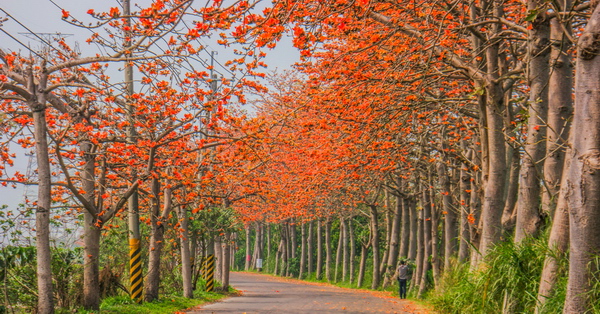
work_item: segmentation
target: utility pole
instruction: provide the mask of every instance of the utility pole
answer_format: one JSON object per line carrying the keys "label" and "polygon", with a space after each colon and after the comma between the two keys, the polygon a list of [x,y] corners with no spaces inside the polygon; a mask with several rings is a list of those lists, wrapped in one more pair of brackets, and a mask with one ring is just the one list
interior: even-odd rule
{"label": "utility pole", "polygon": [[[205,290],[209,292],[214,291],[214,283],[215,259],[214,238],[211,236],[209,236],[206,250],[207,254],[206,258],[204,259],[203,272],[205,276],[206,285]],[[217,77],[214,73],[214,62],[216,51],[211,51],[211,63],[209,87],[210,87],[211,93],[209,96],[209,101],[213,101],[215,97],[218,87]],[[207,126],[211,119],[216,108],[213,108],[207,113],[206,124],[202,126],[202,127],[206,133],[205,137],[207,138],[209,133]]]}
{"label": "utility pole", "polygon": [[[137,189],[128,199],[128,218],[129,238],[130,260],[130,296],[136,302],[141,303],[143,299],[143,280],[141,262],[139,217],[138,207],[139,206]],[[126,60],[124,69],[127,100],[128,104],[127,109],[129,124],[127,131],[127,141],[131,146],[135,143],[137,134],[136,133],[134,121],[134,107],[131,103],[131,97],[134,93],[133,78],[133,69],[130,61]],[[126,29],[131,29],[130,12],[130,0],[123,0],[123,12],[126,17],[125,22]],[[129,50],[131,43],[131,31],[128,30],[124,32],[124,48]],[[136,169],[132,169],[132,180],[131,184],[135,184],[137,177]],[[131,56],[131,52],[127,51],[126,56]]]}

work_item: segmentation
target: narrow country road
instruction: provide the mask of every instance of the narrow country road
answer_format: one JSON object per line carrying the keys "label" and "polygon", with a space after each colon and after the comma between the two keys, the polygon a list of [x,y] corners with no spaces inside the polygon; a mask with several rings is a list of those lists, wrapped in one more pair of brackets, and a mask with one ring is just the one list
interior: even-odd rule
{"label": "narrow country road", "polygon": [[241,296],[232,297],[216,303],[206,305],[190,312],[195,314],[212,313],[355,313],[425,313],[424,311],[420,311],[409,301],[401,300],[387,296],[383,293],[370,291],[349,289],[314,283],[307,283],[296,280],[251,273],[237,273],[231,273],[231,285],[241,292]]}

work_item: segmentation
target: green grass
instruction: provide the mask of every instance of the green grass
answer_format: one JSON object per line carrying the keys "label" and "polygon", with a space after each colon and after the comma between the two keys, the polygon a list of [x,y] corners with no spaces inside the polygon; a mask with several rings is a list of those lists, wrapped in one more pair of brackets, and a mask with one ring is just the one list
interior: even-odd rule
{"label": "green grass", "polygon": [[[106,298],[102,302],[99,313],[140,314],[168,314],[180,312],[197,306],[202,304],[216,301],[229,295],[230,294],[201,292],[199,293],[195,293],[195,299],[190,299],[179,296],[162,296],[159,300],[151,302],[145,302],[141,304],[138,304],[133,301],[127,296],[119,296]],[[80,310],[78,313],[82,314],[91,312]]]}
{"label": "green grass", "polygon": [[[547,250],[544,237],[539,239],[528,239],[517,245],[510,241],[502,243],[493,248],[478,269],[473,271],[469,269],[469,265],[461,265],[453,270],[445,273],[441,285],[428,296],[437,311],[444,313],[500,313],[504,311],[512,313],[533,313],[537,300],[538,284]],[[564,302],[564,295],[554,295],[555,301],[548,305],[543,313],[562,313],[562,302]],[[563,284],[564,280],[559,281]]]}

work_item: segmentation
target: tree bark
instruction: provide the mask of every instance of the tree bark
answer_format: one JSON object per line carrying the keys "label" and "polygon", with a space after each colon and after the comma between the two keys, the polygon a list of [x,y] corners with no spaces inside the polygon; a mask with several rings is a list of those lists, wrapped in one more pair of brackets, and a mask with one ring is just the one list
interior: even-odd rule
{"label": "tree bark", "polygon": [[350,236],[348,228],[348,219],[342,219],[343,240],[342,243],[342,281],[344,281],[348,280],[349,265],[350,261],[349,262],[350,257],[349,248],[349,238]]}
{"label": "tree bark", "polygon": [[[546,135],[546,125],[548,109],[548,99],[547,88],[549,76],[549,58],[550,52],[549,39],[550,31],[548,18],[545,11],[540,11],[531,23],[531,28],[528,35],[528,50],[529,66],[528,81],[530,89],[527,130],[527,135],[521,165],[519,188],[519,195],[517,203],[517,216],[514,243],[519,243],[529,236],[535,236],[541,225],[540,208],[540,198],[541,188],[540,183],[543,178],[541,174],[541,163],[545,154],[545,144],[543,140]],[[540,9],[544,4],[544,0],[528,0],[527,5],[529,12]]]}
{"label": "tree bark", "polygon": [[[34,90],[33,93],[37,99],[30,101],[29,105],[33,112],[35,145],[38,168],[38,193],[36,213],[36,228],[35,232],[36,236],[37,280],[38,299],[37,310],[39,314],[54,313],[54,302],[52,280],[50,238],[50,230],[49,226],[50,220],[51,196],[51,173],[48,152],[47,130],[45,100],[45,95]],[[38,90],[45,90],[47,77],[44,75],[40,81]],[[30,85],[33,87],[33,81]]]}
{"label": "tree bark", "polygon": [[323,262],[323,242],[322,227],[322,223],[319,219],[319,221],[317,221],[317,231],[316,235],[317,239],[317,250],[316,271],[316,279],[319,280],[322,278]]}
{"label": "tree bark", "polygon": [[380,257],[379,248],[378,213],[376,205],[369,205],[370,209],[370,216],[371,224],[370,222],[371,230],[371,238],[373,258],[373,275],[371,289],[375,290],[379,287],[380,283],[380,274],[378,266]]}
{"label": "tree bark", "polygon": [[[503,114],[504,104],[503,90],[499,78],[499,67],[498,60],[500,45],[498,40],[488,44],[486,49],[487,75],[485,90],[486,94],[486,107],[487,145],[488,162],[487,181],[484,176],[485,186],[484,199],[482,213],[482,225],[480,245],[480,252],[484,257],[490,248],[500,240],[502,234],[501,219],[504,206],[506,167]],[[493,2],[494,17],[501,17],[503,13],[503,4],[499,2]],[[492,27],[492,34],[500,34],[502,26],[495,23]]]}
{"label": "tree bark", "polygon": [[424,246],[423,223],[423,215],[424,211],[422,209],[418,211],[418,218],[416,226],[417,226],[416,235],[416,262],[415,260],[416,267],[415,271],[412,277],[411,284],[411,290],[416,288],[420,286],[420,282],[422,277],[422,269],[424,256],[425,244]]}
{"label": "tree bark", "polygon": [[305,273],[306,264],[307,252],[307,238],[306,225],[304,222],[301,226],[301,250],[299,268],[299,274],[297,278],[302,279]]}
{"label": "tree bark", "polygon": [[296,258],[297,240],[297,235],[296,224],[294,220],[292,220],[291,223],[288,223],[289,231],[289,238],[288,236],[289,243],[289,247],[290,255],[288,256],[288,260],[290,260],[294,258]]}
{"label": "tree bark", "polygon": [[246,237],[245,244],[246,251],[245,260],[244,270],[247,271],[250,269],[251,259],[252,254],[250,236],[251,238],[251,230],[249,225],[245,227],[245,233]]}
{"label": "tree bark", "polygon": [[191,257],[189,249],[189,230],[188,225],[187,206],[179,206],[177,213],[180,225],[180,238],[181,260],[183,288],[183,296],[186,298],[193,298],[193,286],[192,282],[191,261]]}
{"label": "tree bark", "polygon": [[409,212],[410,220],[410,237],[408,253],[408,259],[413,260],[417,259],[417,254],[418,248],[417,250],[418,244],[418,238],[417,234],[419,229],[419,213],[417,212],[416,203],[414,199],[408,199],[405,204],[406,204]]}
{"label": "tree bark", "polygon": [[[550,20],[551,40],[551,51],[550,64],[551,68],[548,89],[548,124],[546,146],[546,157],[544,161],[544,188],[542,192],[542,211],[553,218],[556,205],[565,162],[565,147],[570,131],[570,120],[573,113],[572,91],[573,81],[573,63],[569,51],[571,43],[567,36],[571,36],[572,32],[570,21],[563,23],[557,18]],[[563,13],[572,8],[572,0],[560,0],[560,6]]]}
{"label": "tree bark", "polygon": [[348,229],[350,237],[350,264],[349,273],[350,271],[349,279],[350,283],[353,283],[355,278],[355,267],[356,245],[356,240],[354,235],[353,218],[354,217],[350,217],[348,220]]}
{"label": "tree bark", "polygon": [[342,223],[343,218],[340,218],[340,228],[339,233],[338,244],[336,248],[336,256],[334,272],[334,282],[338,282],[338,280],[340,272],[340,267],[342,256],[343,238],[343,221]]}
{"label": "tree bark", "polygon": [[450,188],[450,182],[448,172],[445,165],[441,163],[438,163],[437,170],[442,196],[442,213],[445,217],[444,222],[444,269],[449,271],[451,259],[456,252],[457,246],[458,231],[457,224],[457,214],[455,209],[452,205],[452,198]]}
{"label": "tree bark", "polygon": [[[408,202],[406,198],[398,196],[397,199],[397,206],[401,206],[401,233],[399,241],[400,242],[399,253],[400,258],[408,258],[411,234],[410,231],[411,220],[410,219],[410,210]],[[413,239],[416,235],[412,235]]]}
{"label": "tree bark", "polygon": [[[440,249],[438,232],[440,221],[440,213],[437,205],[436,207],[435,191],[433,188],[429,189],[430,218],[431,228],[430,232],[431,242],[431,264],[434,283],[434,287],[437,287],[440,281],[441,273],[440,265],[441,263],[439,255],[439,249]],[[430,173],[430,182],[432,182],[432,176]]]}
{"label": "tree bark", "polygon": [[[561,190],[556,208],[548,242],[548,247],[549,251],[545,259],[540,281],[540,285],[538,291],[538,302],[536,305],[536,313],[540,313],[544,305],[548,299],[553,297],[557,281],[562,272],[566,273],[566,269],[560,269],[560,260],[566,258],[569,244],[569,210],[566,195],[568,191],[566,176],[561,179]],[[570,159],[565,160],[566,167],[570,164]],[[567,167],[564,172],[568,173]]]}
{"label": "tree bark", "polygon": [[368,251],[368,246],[364,244],[362,245],[361,246],[361,257],[360,261],[359,270],[357,281],[357,286],[358,288],[362,287],[363,282],[365,274],[367,257]]}
{"label": "tree bark", "polygon": [[390,283],[394,281],[393,276],[395,272],[395,267],[398,261],[399,246],[399,242],[401,226],[402,204],[402,199],[397,197],[397,201],[394,207],[392,218],[391,234],[389,238],[390,242],[388,248],[388,258],[386,262],[387,268],[386,266],[385,273],[384,282],[383,286],[386,287]]}
{"label": "tree bark", "polygon": [[325,245],[326,251],[325,268],[325,272],[326,278],[328,282],[331,282],[333,279],[331,271],[332,252],[331,241],[331,222],[329,218],[328,218],[326,222],[325,229]]}
{"label": "tree bark", "polygon": [[[223,279],[222,278],[222,255],[223,257],[222,248],[222,240],[220,236],[215,236],[214,239],[213,245],[214,249],[215,263],[215,271],[214,275],[215,281]],[[183,264],[182,267],[183,269]]]}
{"label": "tree bark", "polygon": [[223,241],[222,248],[223,246],[222,253],[223,254],[222,261],[222,272],[221,270],[222,276],[222,291],[229,291],[229,285],[230,263],[230,249],[231,245],[230,241],[230,234],[226,231]]}
{"label": "tree bark", "polygon": [[156,177],[151,180],[152,193],[151,206],[150,205],[151,234],[148,253],[148,269],[146,277],[144,290],[145,294],[145,301],[150,302],[159,298],[160,269],[161,255],[164,237],[163,235],[164,227],[160,218],[160,183]]}
{"label": "tree bark", "polygon": [[[97,213],[96,208],[87,208],[84,212],[84,271],[83,275],[84,279],[83,290],[83,305],[85,309],[99,311],[100,301],[99,266],[101,228],[97,223]],[[80,146],[85,155],[84,156],[85,164],[81,176],[83,189],[85,192],[85,197],[89,204],[96,204],[95,199],[96,192],[95,179],[95,156],[92,143],[87,138]]]}
{"label": "tree bark", "polygon": [[466,164],[462,164],[460,170],[459,194],[460,200],[460,230],[459,232],[460,236],[458,258],[459,265],[467,261],[469,257],[470,248],[469,219],[469,207],[468,205],[470,201],[470,182],[471,178]]}
{"label": "tree bark", "polygon": [[599,271],[599,266],[593,256],[600,254],[600,193],[600,79],[600,59],[598,55],[600,44],[600,5],[596,5],[585,29],[579,39],[577,53],[575,88],[575,110],[572,128],[578,132],[573,138],[570,163],[567,179],[568,192],[567,197],[570,215],[570,242],[569,275],[564,313],[584,313],[592,310],[592,301],[589,293],[595,272]]}
{"label": "tree bark", "polygon": [[393,220],[392,217],[392,211],[390,207],[389,191],[386,188],[384,191],[384,198],[385,220],[385,241],[383,245],[383,252],[379,267],[379,272],[381,276],[385,276],[387,272],[388,265],[387,265],[391,240],[391,232]]}
{"label": "tree bark", "polygon": [[[517,202],[519,190],[519,177],[521,166],[520,150],[507,143],[507,165],[509,165],[509,171],[507,183],[506,200],[502,217],[502,225],[506,234],[512,235],[515,228],[517,213]],[[517,128],[516,125],[511,132],[515,132]],[[513,121],[512,115],[507,122]]]}
{"label": "tree bark", "polygon": [[308,231],[307,240],[307,275],[310,277],[314,270],[314,222],[312,219],[308,224],[308,228],[307,233]]}
{"label": "tree bark", "polygon": [[432,217],[431,213],[432,210],[430,200],[430,192],[428,187],[424,187],[422,194],[423,218],[422,226],[423,228],[422,232],[423,234],[423,255],[421,271],[421,276],[418,294],[418,297],[421,298],[425,292],[427,288],[427,272],[430,266],[429,259],[432,253]]}

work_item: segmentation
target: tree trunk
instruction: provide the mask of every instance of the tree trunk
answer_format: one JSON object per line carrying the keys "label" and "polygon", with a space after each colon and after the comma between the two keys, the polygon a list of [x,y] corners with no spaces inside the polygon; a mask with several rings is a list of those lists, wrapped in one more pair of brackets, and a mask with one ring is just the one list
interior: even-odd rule
{"label": "tree trunk", "polygon": [[[481,195],[482,193],[480,189],[481,183],[481,178],[480,173],[474,172],[472,175],[470,201],[470,214],[469,219],[470,226],[469,231],[471,244],[473,248],[479,248],[481,241],[481,227],[483,223],[481,217]],[[470,260],[471,267],[475,267],[478,263],[481,257],[481,252],[472,249],[471,254],[471,262]],[[475,152],[472,151],[472,155],[476,155]]]}
{"label": "tree trunk", "polygon": [[291,261],[295,256],[295,225],[294,225],[288,221],[285,226],[286,226],[286,231],[285,244],[286,242],[285,251],[286,252],[285,259],[285,276],[287,277],[291,276],[290,269],[290,265]]}
{"label": "tree trunk", "polygon": [[[541,163],[545,154],[545,144],[543,140],[546,135],[546,125],[548,109],[548,99],[547,88],[549,76],[549,57],[550,53],[549,38],[550,33],[549,20],[544,11],[540,11],[531,23],[528,39],[529,72],[528,79],[530,90],[527,130],[527,137],[524,146],[525,152],[522,156],[519,189],[519,195],[517,203],[517,217],[515,229],[515,242],[519,243],[529,236],[535,236],[541,225],[540,208],[540,198],[541,188],[540,183],[543,178],[541,174]],[[530,12],[537,10],[544,5],[545,0],[527,0],[527,7]]]}
{"label": "tree trunk", "polygon": [[148,253],[148,269],[146,277],[144,290],[145,294],[145,301],[150,302],[159,298],[160,269],[162,248],[163,246],[164,234],[164,227],[160,218],[160,183],[156,177],[151,180],[152,191],[151,206],[150,205],[151,234]]}
{"label": "tree trunk", "polygon": [[[222,280],[222,255],[223,257],[222,248],[222,240],[220,236],[215,236],[213,244],[214,250],[215,262],[214,267],[215,271],[214,276],[215,280]],[[183,269],[183,264],[182,267]]]}
{"label": "tree trunk", "polygon": [[278,247],[275,254],[275,264],[273,272],[275,275],[279,274],[279,268],[283,266],[280,266],[280,254],[283,250],[283,247],[284,243],[283,238],[282,238],[279,243]]}
{"label": "tree trunk", "polygon": [[191,265],[191,257],[189,249],[189,231],[188,224],[187,207],[183,206],[179,206],[178,211],[178,216],[180,227],[180,238],[181,260],[183,288],[183,296],[186,298],[193,298],[193,291]]}
{"label": "tree trunk", "polygon": [[331,242],[332,244],[331,237],[331,222],[329,218],[328,218],[326,222],[325,229],[325,239],[326,253],[325,268],[325,272],[326,278],[328,282],[331,282],[333,278],[332,275],[331,271],[332,251]]}
{"label": "tree trunk", "polygon": [[344,281],[348,280],[348,276],[350,260],[349,243],[349,237],[351,237],[349,232],[348,225],[348,219],[343,219],[342,222],[343,235],[342,248],[342,281]]}
{"label": "tree trunk", "polygon": [[444,269],[449,271],[451,259],[454,255],[456,253],[458,232],[457,223],[457,214],[455,209],[451,203],[452,196],[450,190],[450,182],[448,173],[445,165],[441,163],[438,163],[437,170],[442,196],[442,214],[445,215],[444,224]]}
{"label": "tree trunk", "polygon": [[307,275],[310,275],[309,276],[313,273],[314,269],[314,262],[313,264],[314,258],[314,225],[314,221],[312,220],[308,223],[307,248]]}
{"label": "tree trunk", "polygon": [[[504,205],[506,170],[506,164],[503,115],[504,99],[501,84],[498,80],[499,76],[499,71],[498,58],[500,46],[500,42],[496,41],[488,45],[486,49],[486,56],[488,77],[485,88],[486,94],[486,122],[488,139],[487,143],[488,147],[487,180],[484,176],[485,185],[484,200],[482,214],[482,225],[480,247],[481,254],[485,256],[488,250],[500,240],[502,234],[501,219]],[[500,2],[494,2],[494,17],[501,17],[503,14],[503,4]],[[502,26],[498,24],[494,24],[491,28],[493,34],[500,34]]]}
{"label": "tree trunk", "polygon": [[[100,301],[99,268],[100,245],[101,229],[97,224],[97,210],[94,205],[94,208],[89,208],[84,213],[84,271],[83,275],[84,279],[83,290],[83,305],[85,309],[99,311]],[[81,150],[85,153],[84,157],[85,163],[81,177],[86,200],[90,204],[96,204],[95,167],[95,154],[92,152],[93,146],[89,140],[85,140],[81,145]]]}
{"label": "tree trunk", "polygon": [[338,282],[338,280],[340,273],[340,267],[342,256],[343,238],[343,218],[340,218],[340,228],[339,233],[338,244],[336,248],[336,256],[334,272],[334,282]]}
{"label": "tree trunk", "polygon": [[290,255],[288,256],[288,260],[290,260],[294,258],[296,258],[297,240],[297,235],[296,224],[294,220],[293,220],[288,224],[289,230],[289,238],[288,236],[289,242],[289,247]]}
{"label": "tree trunk", "polygon": [[588,23],[578,41],[575,87],[575,111],[572,128],[578,132],[573,138],[570,164],[567,176],[567,198],[570,216],[570,242],[569,275],[564,313],[582,313],[592,311],[592,301],[590,297],[590,291],[595,275],[599,270],[598,262],[594,260],[594,256],[600,254],[600,195],[600,82],[600,59],[598,55],[600,44],[600,5],[596,5]]}
{"label": "tree trunk", "polygon": [[422,276],[422,270],[424,255],[425,246],[424,243],[423,225],[424,217],[424,212],[422,209],[418,211],[418,215],[416,235],[416,262],[415,260],[416,268],[414,274],[413,274],[410,287],[411,289],[419,287]]}
{"label": "tree trunk", "polygon": [[100,245],[101,229],[95,226],[97,218],[86,211],[84,214],[84,223],[86,226],[84,233],[84,265],[83,304],[84,308],[92,310],[98,310],[100,303],[99,265]]}
{"label": "tree trunk", "polygon": [[399,245],[399,241],[401,226],[402,204],[402,198],[397,198],[395,209],[393,212],[393,216],[391,230],[390,240],[388,248],[388,258],[386,262],[387,268],[386,266],[383,287],[385,288],[390,283],[394,282],[393,274],[395,273],[395,267],[397,263],[398,259]]}
{"label": "tree trunk", "polygon": [[[440,247],[439,242],[439,237],[438,230],[440,222],[440,214],[434,195],[435,191],[432,187],[429,191],[429,195],[431,229],[430,233],[431,237],[431,264],[433,276],[434,283],[434,287],[437,287],[440,281],[441,272],[440,265],[441,263],[439,255],[439,251]],[[430,175],[430,180],[433,180],[431,173]]]}
{"label": "tree trunk", "polygon": [[419,229],[419,213],[417,212],[416,203],[414,199],[408,199],[405,204],[406,204],[409,212],[410,222],[410,237],[408,253],[408,259],[413,260],[417,259],[417,250],[418,252],[417,246],[421,245],[418,240],[417,234]]}
{"label": "tree trunk", "polygon": [[[409,254],[409,248],[411,235],[410,231],[410,223],[411,225],[410,216],[410,211],[409,204],[407,199],[402,197],[397,197],[397,206],[401,206],[401,233],[399,241],[400,242],[399,255],[402,258],[407,258]],[[415,238],[416,234],[411,237]]]}
{"label": "tree trunk", "polygon": [[[571,44],[567,36],[571,36],[572,32],[570,20],[562,24],[559,19],[555,18],[550,21],[551,37],[551,53],[550,62],[551,68],[548,89],[548,124],[546,146],[546,155],[543,168],[545,187],[542,192],[542,211],[553,217],[557,201],[565,160],[565,147],[570,131],[570,120],[573,113],[572,93],[573,79],[573,63],[569,51]],[[561,11],[571,10],[572,0],[560,0]]]}
{"label": "tree trunk", "polygon": [[[517,201],[519,189],[519,177],[521,166],[520,149],[516,148],[511,145],[507,144],[507,164],[510,166],[508,175],[505,207],[504,208],[502,218],[502,225],[504,230],[507,235],[512,235],[515,228],[517,213]],[[515,132],[518,127],[516,125],[512,131]],[[514,121],[511,116],[510,119],[507,123]]]}
{"label": "tree trunk", "polygon": [[349,273],[350,271],[349,279],[350,283],[353,283],[355,278],[355,266],[356,246],[356,242],[354,234],[353,220],[353,216],[348,219],[348,227],[350,242],[350,264]]}
{"label": "tree trunk", "polygon": [[370,209],[370,216],[371,224],[370,222],[371,230],[371,236],[373,259],[373,275],[371,289],[375,290],[379,287],[380,283],[380,274],[378,266],[380,257],[379,248],[378,213],[376,205],[369,205]]}
{"label": "tree trunk", "polygon": [[421,298],[426,290],[428,282],[427,281],[427,272],[430,266],[429,259],[432,253],[432,210],[430,196],[430,192],[428,187],[424,187],[422,198],[423,212],[423,224],[422,222],[423,230],[423,245],[424,245],[420,284],[418,293],[418,297]]}
{"label": "tree trunk", "polygon": [[368,246],[363,244],[362,246],[361,244],[361,257],[360,261],[359,270],[357,281],[357,286],[358,288],[362,287],[363,282],[365,274],[367,257],[368,251]]}
{"label": "tree trunk", "polygon": [[229,291],[229,285],[230,263],[230,246],[231,248],[230,239],[230,234],[226,231],[223,241],[222,248],[223,246],[222,253],[223,254],[222,261],[222,291]]}
{"label": "tree trunk", "polygon": [[284,223],[281,228],[282,232],[283,250],[281,254],[282,263],[281,264],[281,276],[288,276],[289,272],[289,260],[290,256],[289,243],[290,245],[289,236],[289,228],[287,223]]}
{"label": "tree trunk", "polygon": [[383,252],[379,267],[379,272],[381,276],[385,276],[388,267],[387,263],[389,258],[389,252],[391,240],[391,232],[393,220],[392,217],[392,211],[390,207],[390,201],[388,189],[384,189],[384,199],[385,205],[384,203],[385,213],[385,241],[383,245]]}
{"label": "tree trunk", "polygon": [[305,273],[307,254],[307,240],[306,223],[301,224],[301,251],[299,267],[299,274],[297,278],[302,279]]}
{"label": "tree trunk", "polygon": [[316,271],[316,279],[319,280],[322,278],[323,262],[323,242],[322,227],[322,223],[321,221],[317,221],[317,231],[316,235],[317,239],[317,250]]}
{"label": "tree trunk", "polygon": [[260,223],[256,221],[255,234],[255,239],[254,243],[253,256],[250,264],[250,268],[255,269],[257,266],[257,261],[258,259],[262,259],[262,227]]}
{"label": "tree trunk", "polygon": [[[538,302],[536,305],[536,313],[540,313],[547,300],[552,297],[556,286],[557,280],[562,273],[566,273],[566,269],[560,269],[560,260],[566,258],[569,244],[569,211],[566,194],[568,191],[566,176],[561,179],[561,190],[556,208],[548,242],[548,247],[549,251],[545,258],[543,270],[540,278],[540,285],[538,291]],[[568,173],[568,166],[570,163],[570,158],[565,159],[565,173]]]}
{"label": "tree trunk", "polygon": [[[52,280],[50,238],[50,230],[49,225],[50,221],[51,195],[51,173],[48,152],[47,131],[45,101],[45,94],[37,95],[37,101],[30,105],[33,112],[35,145],[38,168],[38,193],[36,213],[36,233],[37,283],[38,300],[37,307],[38,314],[54,313],[54,302]],[[40,83],[40,90],[45,89],[46,76],[43,76]]]}
{"label": "tree trunk", "polygon": [[268,259],[270,258],[271,248],[271,240],[272,242],[271,235],[271,225],[269,224],[267,224],[266,229],[267,227],[266,244],[266,259]]}
{"label": "tree trunk", "polygon": [[[569,243],[569,214],[566,196],[567,190],[566,176],[562,176],[564,166],[564,173],[569,173],[567,168],[571,161],[565,159],[565,151],[564,147],[570,134],[570,119],[573,112],[572,96],[571,92],[572,86],[572,61],[569,54],[570,42],[565,36],[572,34],[570,22],[561,24],[557,18],[550,20],[552,49],[550,63],[552,67],[549,84],[548,125],[546,147],[546,157],[544,165],[545,188],[542,193],[542,211],[554,217],[552,223],[548,244],[550,251],[545,260],[538,291],[538,303],[536,307],[536,313],[540,313],[548,298],[553,297],[554,292],[558,278],[563,270],[559,266],[559,260],[566,257]],[[563,13],[571,8],[571,0],[564,0],[560,2]]]}
{"label": "tree trunk", "polygon": [[460,237],[458,259],[459,264],[461,264],[468,260],[470,248],[469,241],[470,243],[469,226],[469,205],[470,192],[469,194],[470,186],[470,182],[471,178],[466,164],[462,164],[460,171],[459,193],[460,201]]}
{"label": "tree trunk", "polygon": [[245,227],[245,233],[246,237],[245,244],[246,251],[245,262],[244,270],[247,271],[250,269],[251,259],[252,255],[251,246],[250,236],[251,238],[251,230],[249,225]]}

